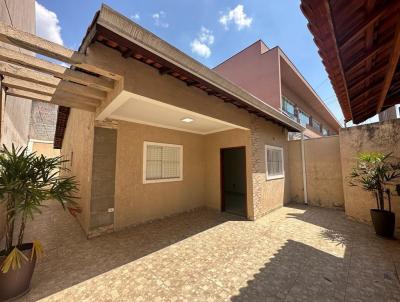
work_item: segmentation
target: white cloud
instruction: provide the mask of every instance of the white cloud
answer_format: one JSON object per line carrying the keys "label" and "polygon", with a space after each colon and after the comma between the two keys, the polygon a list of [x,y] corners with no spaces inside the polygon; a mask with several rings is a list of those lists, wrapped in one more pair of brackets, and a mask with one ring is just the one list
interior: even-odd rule
{"label": "white cloud", "polygon": [[199,40],[203,43],[205,43],[209,45],[212,45],[214,42],[214,37],[211,30],[208,29],[203,26],[202,25],[201,30],[198,36]]}
{"label": "white cloud", "polygon": [[210,57],[211,53],[211,51],[207,44],[200,42],[197,38],[193,40],[190,45],[191,47],[192,52],[197,54],[202,57],[206,58]]}
{"label": "white cloud", "polygon": [[59,20],[56,13],[49,10],[39,3],[35,1],[36,25],[36,34],[41,37],[50,41],[63,45],[63,41],[61,35],[61,28],[59,24]]}
{"label": "white cloud", "polygon": [[213,44],[215,39],[213,34],[212,31],[202,26],[200,31],[195,39],[190,44],[192,52],[202,57],[206,58],[210,57],[211,53],[211,50],[209,46]]}
{"label": "white cloud", "polygon": [[246,27],[250,27],[252,23],[253,19],[250,17],[248,17],[244,11],[244,6],[240,4],[233,8],[235,9],[230,10],[225,14],[224,14],[220,17],[219,22],[223,25],[226,30],[229,29],[229,25],[233,23],[235,24],[238,30],[240,30]]}
{"label": "white cloud", "polygon": [[169,24],[165,21],[166,17],[166,13],[163,11],[159,11],[161,12],[154,13],[152,16],[155,25],[158,26],[166,28],[170,27],[169,26]]}
{"label": "white cloud", "polygon": [[138,20],[140,20],[140,14],[138,13],[136,13],[132,15],[131,14],[130,18],[137,21]]}

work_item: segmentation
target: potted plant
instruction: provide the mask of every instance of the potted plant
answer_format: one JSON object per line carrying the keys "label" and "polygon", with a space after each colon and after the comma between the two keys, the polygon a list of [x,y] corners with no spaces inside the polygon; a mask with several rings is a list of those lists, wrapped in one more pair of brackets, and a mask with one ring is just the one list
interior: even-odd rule
{"label": "potted plant", "polygon": [[31,279],[37,259],[42,253],[42,247],[38,239],[28,243],[24,242],[24,233],[28,222],[41,212],[41,208],[46,200],[52,200],[58,202],[64,209],[68,209],[75,216],[80,210],[76,203],[77,183],[74,177],[64,177],[59,175],[59,171],[66,170],[63,166],[65,162],[61,157],[48,158],[42,155],[39,156],[35,153],[28,153],[26,148],[16,149],[13,145],[10,151],[4,146],[0,153],[0,202],[6,203],[6,214],[5,245],[4,250],[0,251],[0,301],[5,301],[25,294],[29,289]]}
{"label": "potted plant", "polygon": [[[377,209],[370,209],[371,218],[377,235],[390,238],[393,237],[395,228],[395,215],[392,211],[391,198],[392,194],[391,187],[396,186],[396,182],[400,177],[400,162],[395,159],[390,153],[386,155],[385,154],[374,152],[359,154],[357,166],[353,170],[350,175],[350,185],[354,186],[358,186],[372,193],[376,201]],[[387,211],[385,208],[385,198],[387,201]]]}

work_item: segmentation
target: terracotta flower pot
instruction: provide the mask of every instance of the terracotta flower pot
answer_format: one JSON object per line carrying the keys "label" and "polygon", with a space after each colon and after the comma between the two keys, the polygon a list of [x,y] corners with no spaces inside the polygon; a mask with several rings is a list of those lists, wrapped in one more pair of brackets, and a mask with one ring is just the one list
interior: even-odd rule
{"label": "terracotta flower pot", "polygon": [[[34,270],[36,262],[36,256],[33,257],[32,261],[30,261],[31,254],[32,248],[32,243],[27,243],[22,245],[19,249],[28,257],[29,261],[23,261],[20,269],[13,270],[12,268],[6,273],[2,273],[0,270],[0,301],[6,301],[22,296],[28,292],[30,288],[30,284],[31,280]],[[4,250],[0,254],[0,261],[4,260]]]}
{"label": "terracotta flower pot", "polygon": [[395,213],[384,210],[375,209],[371,209],[370,212],[375,231],[377,235],[388,238],[393,238],[394,234],[395,226]]}

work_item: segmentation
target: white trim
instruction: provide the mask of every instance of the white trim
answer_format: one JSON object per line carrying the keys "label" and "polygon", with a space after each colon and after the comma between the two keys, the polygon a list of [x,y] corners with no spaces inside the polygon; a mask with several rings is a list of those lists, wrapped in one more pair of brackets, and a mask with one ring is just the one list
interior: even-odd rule
{"label": "white trim", "polygon": [[52,141],[44,140],[30,139],[29,140],[30,142],[39,143],[44,143],[51,144],[54,142]]}
{"label": "white trim", "polygon": [[125,103],[131,97],[128,91],[123,90],[95,117],[95,120],[102,121],[108,117],[117,109]]}
{"label": "white trim", "polygon": [[[157,183],[170,182],[183,181],[183,145],[171,144],[165,143],[161,143],[146,141],[144,141],[143,148],[143,184]],[[174,147],[178,147],[180,151],[180,177],[176,178],[162,179],[147,180],[146,178],[147,160],[147,147],[148,145],[167,146]]]}
{"label": "white trim", "polygon": [[236,128],[230,127],[225,127],[214,130],[215,131],[203,132],[190,130],[183,128],[176,127],[170,126],[166,126],[162,124],[158,123],[149,122],[137,119],[131,118],[126,117],[118,115],[112,115],[108,117],[110,118],[108,119],[120,120],[135,123],[151,126],[156,127],[185,132],[197,134],[202,135],[206,135],[223,131],[235,129]]}
{"label": "white trim", "polygon": [[306,167],[305,162],[305,158],[304,139],[304,134],[302,131],[301,136],[301,149],[302,167],[303,184],[304,192],[304,203],[307,204],[308,204],[308,197],[307,184]]}
{"label": "white trim", "polygon": [[[284,160],[284,155],[283,148],[281,147],[269,145],[265,145],[265,160],[266,174],[266,178],[267,180],[280,179],[285,177]],[[268,174],[268,164],[267,151],[268,149],[277,150],[281,151],[282,159],[282,174],[278,175],[270,176]]]}

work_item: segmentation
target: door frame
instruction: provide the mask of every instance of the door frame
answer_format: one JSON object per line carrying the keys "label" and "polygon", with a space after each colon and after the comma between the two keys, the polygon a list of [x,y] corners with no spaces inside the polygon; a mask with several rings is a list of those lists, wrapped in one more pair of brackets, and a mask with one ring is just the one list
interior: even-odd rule
{"label": "door frame", "polygon": [[230,147],[220,148],[220,195],[221,199],[220,204],[220,208],[221,212],[225,212],[225,205],[223,185],[224,183],[223,162],[223,151],[226,150],[244,149],[244,171],[245,191],[245,217],[248,218],[248,210],[247,189],[247,168],[246,170],[247,164],[247,155],[246,146],[239,146],[235,147]]}

